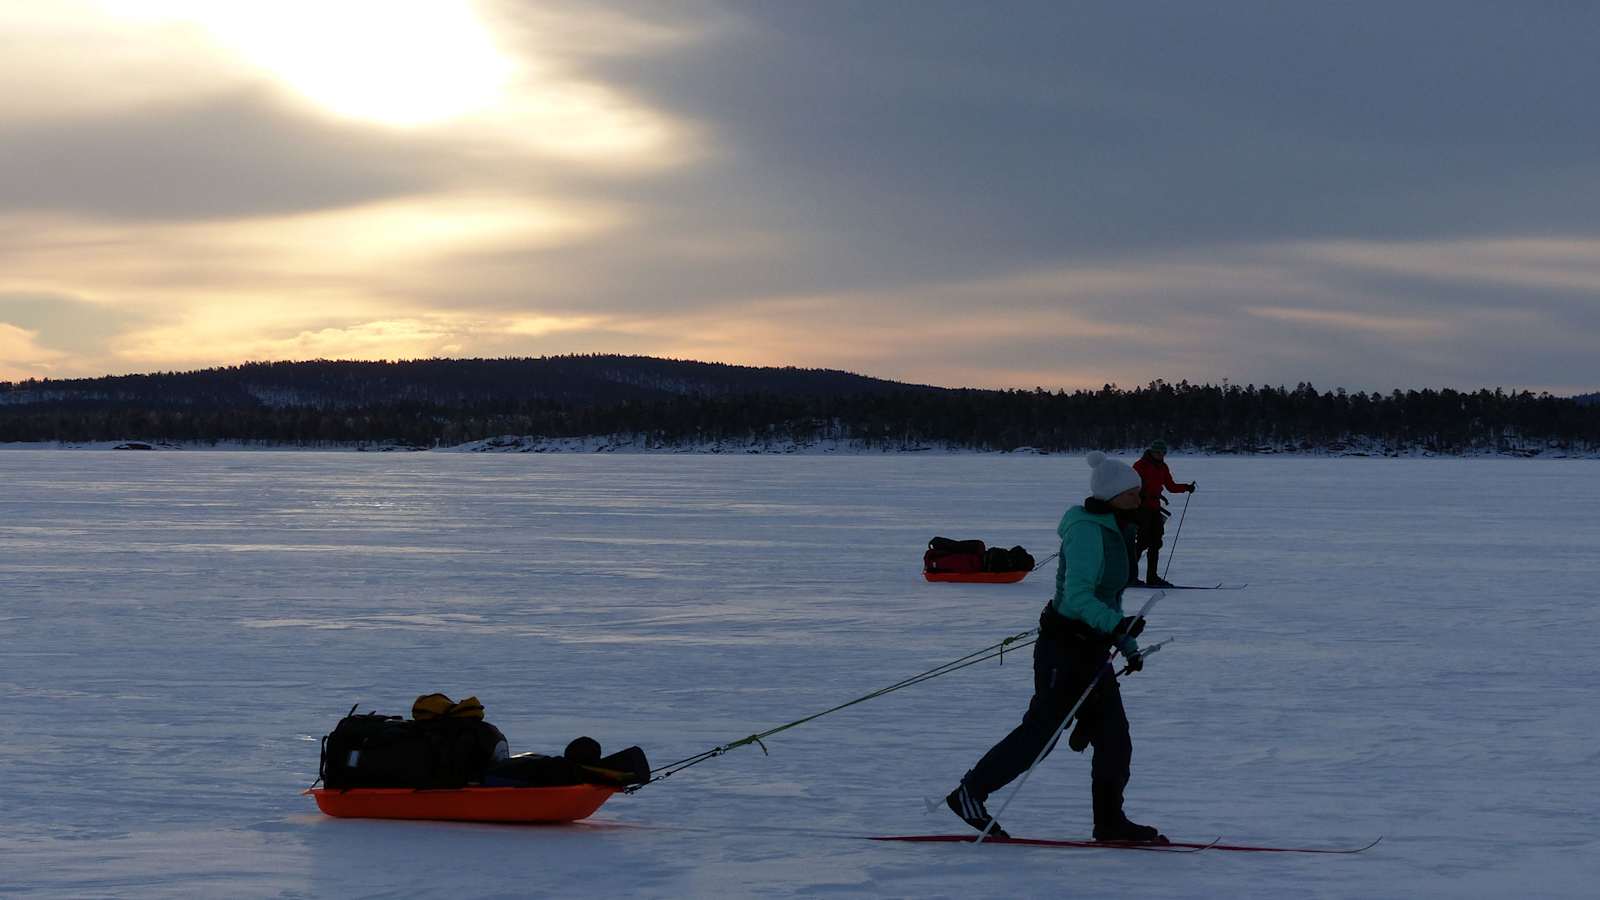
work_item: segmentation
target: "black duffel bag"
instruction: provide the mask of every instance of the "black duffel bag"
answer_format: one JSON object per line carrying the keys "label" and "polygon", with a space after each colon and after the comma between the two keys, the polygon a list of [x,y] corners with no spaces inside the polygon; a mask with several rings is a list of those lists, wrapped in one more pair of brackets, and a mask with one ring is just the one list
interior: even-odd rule
{"label": "black duffel bag", "polygon": [[432,777],[432,748],[427,738],[418,731],[417,724],[399,717],[370,713],[357,715],[353,712],[339,721],[334,730],[323,738],[320,773],[323,783],[330,789],[365,787],[423,787]]}
{"label": "black duffel bag", "polygon": [[379,787],[456,788],[480,781],[493,760],[495,746],[506,739],[495,726],[480,719],[447,718],[417,721],[374,713],[354,714],[354,708],[323,741],[319,776],[330,789]]}

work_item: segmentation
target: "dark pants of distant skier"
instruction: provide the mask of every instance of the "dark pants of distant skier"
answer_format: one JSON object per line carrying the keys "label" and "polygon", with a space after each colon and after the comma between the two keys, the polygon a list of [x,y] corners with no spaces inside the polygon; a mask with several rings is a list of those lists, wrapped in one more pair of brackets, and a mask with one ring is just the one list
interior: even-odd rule
{"label": "dark pants of distant skier", "polygon": [[[1031,766],[1100,668],[1107,666],[1107,649],[1103,643],[1060,634],[1040,637],[1034,648],[1035,693],[1021,723],[981,758],[962,780],[980,801],[1015,779]],[[1098,824],[1121,821],[1123,791],[1129,779],[1132,748],[1129,727],[1115,674],[1108,670],[1079,712],[1078,725],[1067,730],[1085,735],[1093,747],[1092,778],[1095,819]]]}
{"label": "dark pants of distant skier", "polygon": [[1137,512],[1137,535],[1134,547],[1132,572],[1137,577],[1137,559],[1142,554],[1147,554],[1148,574],[1155,575],[1159,553],[1163,545],[1165,517],[1159,508],[1140,507]]}

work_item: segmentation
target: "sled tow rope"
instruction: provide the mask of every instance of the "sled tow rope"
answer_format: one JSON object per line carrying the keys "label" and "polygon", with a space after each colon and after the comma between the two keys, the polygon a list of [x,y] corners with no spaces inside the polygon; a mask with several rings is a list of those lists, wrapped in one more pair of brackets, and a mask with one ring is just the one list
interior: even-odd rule
{"label": "sled tow rope", "polygon": [[768,752],[763,739],[818,718],[919,683],[998,657],[1003,665],[1003,655],[1007,650],[1029,646],[1037,640],[1037,628],[1010,636],[993,645],[825,710],[711,749],[654,769],[649,780],[625,790],[631,793],[685,769],[728,752],[736,748],[753,744],[760,746],[764,754]]}

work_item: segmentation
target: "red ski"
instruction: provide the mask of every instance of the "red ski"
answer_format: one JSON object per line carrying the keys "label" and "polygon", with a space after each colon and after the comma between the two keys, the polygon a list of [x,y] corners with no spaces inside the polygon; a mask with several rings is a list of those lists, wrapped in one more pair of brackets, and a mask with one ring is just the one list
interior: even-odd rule
{"label": "red ski", "polygon": [[[1363,847],[1345,848],[1321,848],[1264,846],[1220,843],[1221,839],[1208,843],[1186,842],[1172,842],[1164,845],[1126,842],[1104,842],[1089,840],[1052,840],[1009,837],[1005,838],[989,837],[983,843],[1008,844],[1047,847],[1128,849],[1171,852],[1195,852],[1203,850],[1218,850],[1240,852],[1338,854],[1355,854],[1370,849],[1381,841],[1381,836]],[[947,843],[974,843],[977,835],[965,834],[945,834],[874,837],[870,840],[885,841]]]}
{"label": "red ski", "polygon": [[[1189,853],[1210,848],[1212,844],[1157,844],[1138,842],[1099,841],[1087,840],[1054,840],[991,836],[983,840],[984,845],[992,844],[1071,848],[1125,849],[1161,852]],[[979,835],[973,834],[916,835],[871,837],[870,840],[881,841],[942,843],[975,843]]]}
{"label": "red ski", "polygon": [[1368,844],[1360,847],[1336,848],[1285,847],[1273,846],[1243,845],[1216,843],[1203,845],[1193,844],[1174,843],[1174,846],[1183,846],[1202,847],[1209,849],[1243,852],[1278,853],[1346,854],[1354,854],[1363,852],[1375,846],[1382,840],[1380,836]]}

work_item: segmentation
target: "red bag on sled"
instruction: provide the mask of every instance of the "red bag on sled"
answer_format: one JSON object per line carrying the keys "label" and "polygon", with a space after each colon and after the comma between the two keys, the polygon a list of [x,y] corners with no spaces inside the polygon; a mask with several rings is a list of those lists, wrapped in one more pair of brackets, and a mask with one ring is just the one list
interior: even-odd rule
{"label": "red bag on sled", "polygon": [[930,573],[966,573],[983,571],[984,554],[987,548],[982,540],[973,540],[957,541],[935,536],[929,543],[929,547],[924,556],[924,571]]}

